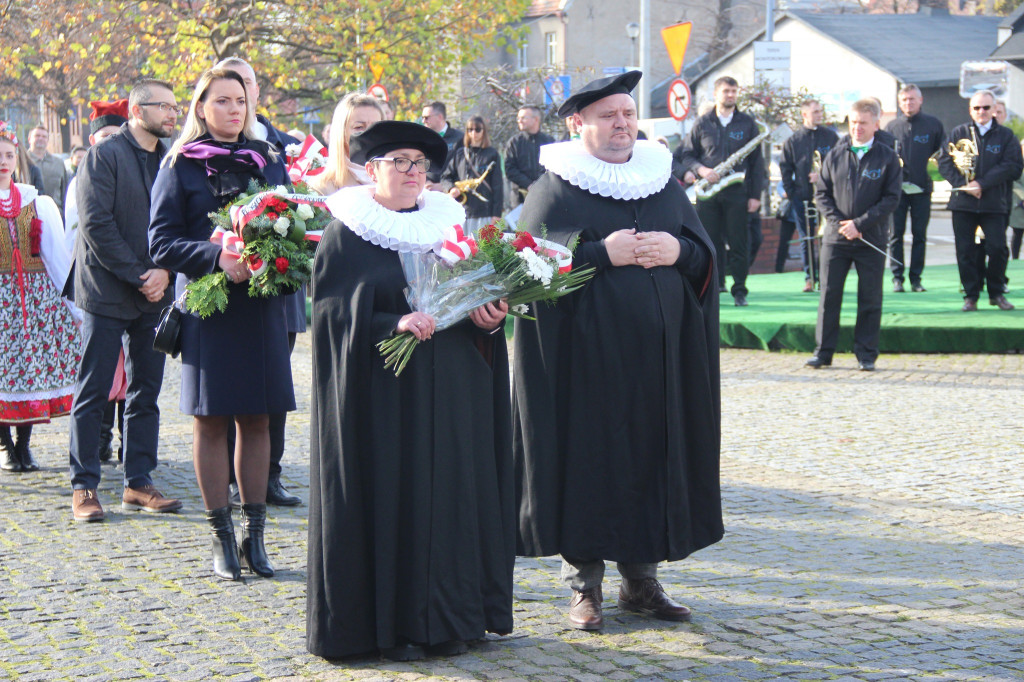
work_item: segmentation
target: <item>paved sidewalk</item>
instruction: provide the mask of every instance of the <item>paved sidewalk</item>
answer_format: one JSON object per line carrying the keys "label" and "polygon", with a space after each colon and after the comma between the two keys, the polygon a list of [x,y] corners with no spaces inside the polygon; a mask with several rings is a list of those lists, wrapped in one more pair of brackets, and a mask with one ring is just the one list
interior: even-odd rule
{"label": "paved sidewalk", "polygon": [[[399,665],[366,659],[337,664],[311,657],[304,649],[306,507],[272,510],[266,540],[279,577],[228,584],[211,576],[208,532],[190,461],[191,423],[178,413],[178,362],[169,361],[163,398],[162,465],[155,474],[159,488],[186,501],[181,514],[158,516],[120,511],[118,470],[105,466],[100,495],[109,516],[103,524],[76,524],[71,521],[66,456],[68,420],[37,428],[34,450],[44,469],[36,474],[0,475],[5,505],[0,511],[0,677],[24,680],[220,679],[505,680],[1017,680],[1024,679],[1024,436],[1024,356],[881,356],[876,373],[856,372],[853,356],[837,356],[833,369],[804,370],[803,356],[755,351],[723,350],[723,486],[727,534],[721,543],[661,571],[667,590],[695,610],[692,624],[659,623],[619,611],[613,604],[619,580],[612,568],[607,577],[606,629],[598,635],[571,630],[563,619],[567,596],[557,580],[557,559],[520,560],[516,569],[516,630],[510,637],[488,639],[461,657]],[[290,488],[307,499],[309,342],[303,334],[294,354],[299,411],[291,417],[284,476]]]}

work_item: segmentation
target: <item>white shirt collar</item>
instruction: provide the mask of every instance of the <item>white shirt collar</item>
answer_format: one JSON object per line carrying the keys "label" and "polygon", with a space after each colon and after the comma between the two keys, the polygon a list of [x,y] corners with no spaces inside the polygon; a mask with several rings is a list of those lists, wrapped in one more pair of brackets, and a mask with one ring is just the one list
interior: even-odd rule
{"label": "white shirt collar", "polygon": [[269,131],[267,127],[261,122],[257,119],[254,119],[254,125],[253,127],[254,137],[259,140],[266,141],[268,138]]}
{"label": "white shirt collar", "polygon": [[979,132],[982,136],[986,134],[991,128],[993,124],[994,119],[991,119],[987,125],[983,126],[975,124],[978,128]]}
{"label": "white shirt collar", "polygon": [[588,152],[580,140],[573,140],[540,146],[540,162],[545,168],[569,183],[594,194],[616,199],[635,199],[644,198],[661,190],[671,178],[671,153],[660,143],[648,140],[635,141],[632,157],[626,163],[609,163],[598,159]]}
{"label": "white shirt collar", "polygon": [[377,202],[373,197],[376,190],[374,184],[341,188],[326,199],[327,206],[333,215],[349,229],[363,239],[381,247],[402,253],[424,253],[438,248],[442,242],[445,230],[455,225],[464,225],[466,217],[464,207],[446,193],[425,190],[417,199],[418,211],[405,213],[389,210]]}

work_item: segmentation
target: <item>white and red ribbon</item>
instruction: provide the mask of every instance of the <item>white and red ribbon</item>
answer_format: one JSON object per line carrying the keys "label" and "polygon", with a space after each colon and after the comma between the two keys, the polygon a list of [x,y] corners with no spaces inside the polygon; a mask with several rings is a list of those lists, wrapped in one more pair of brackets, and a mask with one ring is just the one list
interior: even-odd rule
{"label": "white and red ribbon", "polygon": [[307,135],[301,146],[299,153],[293,157],[287,157],[287,171],[292,183],[297,183],[304,180],[304,178],[314,176],[324,172],[327,155],[327,149],[312,135]]}
{"label": "white and red ribbon", "polygon": [[[538,247],[533,250],[540,255],[555,259],[559,273],[566,273],[572,270],[572,252],[566,247],[560,244],[543,239],[534,237],[534,241]],[[504,233],[501,238],[510,242],[515,240],[517,235],[514,233]]]}
{"label": "white and red ribbon", "polygon": [[453,265],[460,260],[468,259],[478,251],[476,240],[471,236],[465,235],[461,225],[455,225],[445,230],[443,240],[438,255],[450,265]]}
{"label": "white and red ribbon", "polygon": [[[213,232],[210,238],[211,242],[220,246],[223,252],[235,259],[241,259],[245,246],[244,242],[238,235],[233,232],[225,230],[218,226]],[[253,277],[258,276],[267,270],[267,264],[260,259],[255,257],[251,257],[247,260],[246,265]]]}
{"label": "white and red ribbon", "polygon": [[252,219],[260,215],[273,198],[277,198],[297,204],[304,204],[321,207],[327,211],[326,197],[319,195],[313,195],[268,191],[256,194],[245,205],[234,205],[229,208],[229,215],[232,225],[236,232],[240,232]]}

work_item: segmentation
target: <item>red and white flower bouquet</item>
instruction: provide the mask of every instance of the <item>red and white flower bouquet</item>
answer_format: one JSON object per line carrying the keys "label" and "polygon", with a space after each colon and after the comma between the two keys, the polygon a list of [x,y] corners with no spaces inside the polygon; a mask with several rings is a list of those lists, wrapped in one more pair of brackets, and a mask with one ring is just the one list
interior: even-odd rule
{"label": "red and white flower bouquet", "polygon": [[[293,292],[309,281],[312,271],[312,255],[323,228],[333,219],[325,207],[324,197],[311,192],[301,183],[292,191],[284,186],[262,188],[251,182],[248,190],[222,209],[209,215],[214,228],[209,240],[219,245],[228,254],[245,262],[251,274],[248,294],[252,297],[264,297]],[[220,271],[196,279],[186,286],[185,308],[203,319],[226,309],[228,298],[228,280],[225,272]]]}
{"label": "red and white flower bouquet", "polygon": [[[464,234],[460,224],[448,229],[443,242],[436,252],[400,254],[409,287],[406,294],[411,309],[432,315],[436,322],[435,331],[441,331],[468,317],[471,311],[489,302],[505,299],[512,315],[529,319],[529,303],[551,302],[580,288],[594,275],[593,268],[572,270],[572,249],[534,236],[526,232],[504,233],[500,222],[481,228],[476,238]],[[412,333],[404,332],[378,343],[378,347],[385,359],[385,366],[394,369],[396,376],[402,372],[419,342]]]}

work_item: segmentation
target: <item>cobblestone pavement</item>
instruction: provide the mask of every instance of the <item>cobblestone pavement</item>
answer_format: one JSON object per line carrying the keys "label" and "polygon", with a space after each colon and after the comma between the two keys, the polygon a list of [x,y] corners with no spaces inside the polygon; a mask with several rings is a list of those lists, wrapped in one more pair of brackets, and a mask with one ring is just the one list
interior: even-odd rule
{"label": "cobblestone pavement", "polygon": [[[44,467],[39,473],[0,476],[5,504],[0,513],[0,676],[24,680],[234,679],[662,680],[1024,680],[1024,598],[1022,586],[1024,356],[881,356],[877,373],[856,372],[853,356],[837,356],[833,369],[803,370],[803,356],[742,350],[723,350],[724,457],[722,475],[727,534],[721,543],[661,570],[668,591],[695,610],[692,624],[660,623],[619,611],[613,601],[619,579],[611,569],[606,581],[606,630],[596,635],[566,627],[566,595],[557,580],[557,560],[520,560],[516,569],[516,632],[475,644],[467,655],[403,665],[365,659],[333,664],[307,655],[303,647],[306,509],[273,510],[266,536],[279,577],[227,584],[211,576],[208,533],[190,462],[190,422],[178,413],[177,361],[169,362],[163,399],[162,464],[155,474],[159,487],[186,502],[181,514],[156,516],[120,511],[118,471],[107,466],[100,493],[109,517],[103,524],[73,524],[66,468],[67,420],[37,428],[35,453]],[[291,426],[284,474],[289,487],[307,497],[308,391],[302,390]],[[294,355],[297,387],[309,386],[309,337],[302,337]]]}

